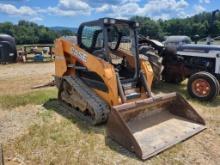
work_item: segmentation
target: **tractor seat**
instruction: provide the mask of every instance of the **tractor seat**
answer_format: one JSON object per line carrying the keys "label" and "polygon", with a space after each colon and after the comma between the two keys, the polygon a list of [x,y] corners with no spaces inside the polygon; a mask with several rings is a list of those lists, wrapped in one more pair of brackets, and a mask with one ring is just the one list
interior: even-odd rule
{"label": "tractor seat", "polygon": [[95,56],[105,60],[105,53],[104,49],[101,49],[93,51],[92,55],[93,54]]}

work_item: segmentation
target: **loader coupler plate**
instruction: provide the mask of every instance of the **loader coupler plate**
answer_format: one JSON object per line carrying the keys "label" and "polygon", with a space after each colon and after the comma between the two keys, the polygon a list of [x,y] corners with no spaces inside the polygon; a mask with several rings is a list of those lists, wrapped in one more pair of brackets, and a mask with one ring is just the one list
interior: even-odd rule
{"label": "loader coupler plate", "polygon": [[107,132],[108,136],[129,150],[136,153],[139,158],[144,160],[155,155],[168,148],[182,141],[183,141],[205,129],[205,122],[198,114],[181,96],[175,94],[171,94],[156,100],[148,100],[150,99],[143,100],[143,103],[138,102],[138,103],[135,107],[133,102],[126,105],[117,106],[112,109],[107,125]]}

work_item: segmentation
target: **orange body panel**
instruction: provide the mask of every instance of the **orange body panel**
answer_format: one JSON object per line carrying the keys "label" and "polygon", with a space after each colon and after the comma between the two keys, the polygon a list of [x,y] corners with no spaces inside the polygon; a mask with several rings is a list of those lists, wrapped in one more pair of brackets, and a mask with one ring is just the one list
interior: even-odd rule
{"label": "orange body panel", "polygon": [[[119,105],[121,104],[121,100],[118,91],[116,76],[115,70],[113,65],[89,53],[82,49],[77,45],[72,43],[71,42],[64,39],[57,39],[55,42],[55,73],[57,77],[61,78],[66,75],[75,75],[75,71],[73,68],[69,68],[68,65],[71,64],[76,64],[76,61],[80,63],[88,69],[89,71],[97,73],[103,80],[105,84],[108,88],[108,92],[105,92],[95,89],[94,90],[98,95],[110,105],[112,106]],[[153,78],[153,71],[151,67],[149,62],[145,60],[141,60],[140,62],[141,64],[141,68],[145,74],[147,78],[148,84],[151,87],[152,82]],[[119,56],[126,56],[130,65],[134,65],[134,62],[132,60],[132,56],[124,52],[118,51]]]}
{"label": "orange body panel", "polygon": [[67,65],[66,60],[64,56],[64,53],[62,43],[60,40],[56,40],[55,43],[55,75],[59,77],[62,77],[67,70]]}
{"label": "orange body panel", "polygon": [[151,88],[153,80],[153,76],[154,76],[153,70],[150,63],[148,63],[150,62],[142,59],[140,60],[141,68],[141,69],[144,73],[147,79],[148,86]]}

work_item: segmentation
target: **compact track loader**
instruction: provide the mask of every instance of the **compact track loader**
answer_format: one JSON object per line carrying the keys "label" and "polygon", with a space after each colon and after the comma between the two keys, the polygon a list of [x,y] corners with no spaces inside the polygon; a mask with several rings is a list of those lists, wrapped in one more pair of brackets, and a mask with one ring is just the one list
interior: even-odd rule
{"label": "compact track loader", "polygon": [[55,73],[56,71],[55,81],[59,91],[58,98],[63,101],[73,108],[73,113],[94,125],[100,124],[107,121],[107,135],[118,143],[136,154],[141,159],[146,159],[153,156],[166,149],[196,134],[205,129],[205,122],[193,108],[178,94],[174,93],[157,96],[152,94],[151,87],[154,74],[151,66],[147,58],[138,53],[137,30],[138,26],[137,22],[107,18],[104,18],[96,21],[87,22],[82,24],[79,28],[76,41],[65,38],[60,38],[55,41]]}

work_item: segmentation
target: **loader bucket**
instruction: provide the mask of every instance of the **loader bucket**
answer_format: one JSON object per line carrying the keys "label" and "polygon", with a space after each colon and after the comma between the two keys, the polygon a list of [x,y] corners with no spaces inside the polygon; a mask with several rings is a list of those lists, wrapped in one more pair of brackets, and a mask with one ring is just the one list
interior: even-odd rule
{"label": "loader bucket", "polygon": [[186,100],[178,94],[173,93],[159,97],[140,100],[135,102],[127,103],[117,106],[113,107],[108,119],[107,128],[107,136],[126,148],[130,151],[134,152],[139,158],[143,160],[147,159],[180,142],[200,132],[206,128],[204,120],[200,116]]}

